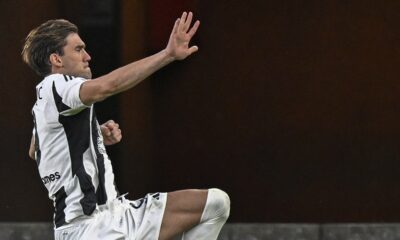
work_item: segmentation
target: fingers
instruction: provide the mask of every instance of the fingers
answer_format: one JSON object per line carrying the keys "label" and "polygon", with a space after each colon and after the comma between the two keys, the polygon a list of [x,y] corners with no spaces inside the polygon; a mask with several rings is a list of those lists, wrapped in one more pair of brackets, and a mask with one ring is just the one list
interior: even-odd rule
{"label": "fingers", "polygon": [[[116,126],[111,129],[106,126],[103,125],[105,125],[104,123],[101,127],[104,143],[107,146],[115,144],[121,141],[122,137],[122,131]],[[116,125],[118,125],[117,123]]]}
{"label": "fingers", "polygon": [[114,122],[113,120],[110,120],[108,121],[104,124],[103,125],[109,129],[111,131],[116,128],[119,128],[119,124]]}
{"label": "fingers", "polygon": [[106,127],[110,129],[112,131],[114,129],[118,129],[119,128],[119,124],[117,123],[110,123],[106,124]]}
{"label": "fingers", "polygon": [[[178,19],[179,21],[175,23],[179,25],[178,26],[177,31],[181,32],[185,32],[185,33],[189,30],[193,17],[193,13],[191,12],[188,13],[184,12],[183,13],[180,19]],[[175,30],[175,25],[174,28]]]}
{"label": "fingers", "polygon": [[115,129],[111,131],[111,137],[116,140],[120,140],[122,136],[122,133],[120,129]]}
{"label": "fingers", "polygon": [[184,11],[180,19],[178,26],[178,31],[180,32],[184,31],[185,22],[186,22],[187,13],[185,12]]}
{"label": "fingers", "polygon": [[197,46],[193,46],[189,48],[189,44],[192,38],[196,33],[200,25],[200,21],[195,21],[191,28],[193,17],[193,12],[183,12],[180,18],[176,20],[169,39],[166,49],[168,54],[176,60],[183,60],[189,55],[199,50]]}
{"label": "fingers", "polygon": [[187,32],[189,28],[192,21],[193,15],[192,11],[191,13],[190,11],[189,14],[188,13],[187,18],[184,25],[184,32]]}
{"label": "fingers", "polygon": [[189,48],[189,55],[193,53],[198,51],[198,47],[197,46],[193,46]]}
{"label": "fingers", "polygon": [[107,122],[102,125],[111,125],[116,123],[112,120],[108,120]]}
{"label": "fingers", "polygon": [[102,134],[104,135],[102,136],[111,136],[111,131],[107,126],[106,128],[105,124],[104,124],[100,126]]}
{"label": "fingers", "polygon": [[200,25],[200,21],[197,20],[193,26],[188,33],[190,37],[193,37],[195,34]]}
{"label": "fingers", "polygon": [[113,144],[120,142],[122,138],[122,133],[120,129],[114,129],[111,133],[110,139]]}
{"label": "fingers", "polygon": [[121,130],[119,128],[119,124],[114,122],[113,120],[110,120],[100,126],[103,136],[111,137],[115,135],[116,134],[121,134]]}
{"label": "fingers", "polygon": [[180,21],[179,17],[175,22],[172,32],[174,34],[176,34],[178,31],[178,26],[180,22]]}

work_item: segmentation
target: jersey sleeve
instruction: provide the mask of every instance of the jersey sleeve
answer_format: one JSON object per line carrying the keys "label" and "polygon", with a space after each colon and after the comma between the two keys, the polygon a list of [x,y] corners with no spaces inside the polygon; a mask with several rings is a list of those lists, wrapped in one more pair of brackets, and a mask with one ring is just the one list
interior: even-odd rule
{"label": "jersey sleeve", "polygon": [[87,80],[83,78],[77,77],[73,77],[66,75],[58,75],[57,78],[53,82],[52,90],[54,99],[59,113],[62,115],[67,116],[73,115],[78,113],[84,109],[90,107],[81,102],[80,95],[79,96],[81,85]]}

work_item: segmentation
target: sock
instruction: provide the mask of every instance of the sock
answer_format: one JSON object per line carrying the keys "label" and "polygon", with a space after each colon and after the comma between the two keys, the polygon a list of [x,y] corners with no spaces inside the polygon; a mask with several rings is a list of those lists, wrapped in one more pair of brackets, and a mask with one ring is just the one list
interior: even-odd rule
{"label": "sock", "polygon": [[208,194],[206,204],[199,224],[187,232],[183,233],[182,240],[216,240],[222,228],[229,216],[230,210],[230,200],[228,195],[223,191],[219,189],[214,188],[208,190]]}

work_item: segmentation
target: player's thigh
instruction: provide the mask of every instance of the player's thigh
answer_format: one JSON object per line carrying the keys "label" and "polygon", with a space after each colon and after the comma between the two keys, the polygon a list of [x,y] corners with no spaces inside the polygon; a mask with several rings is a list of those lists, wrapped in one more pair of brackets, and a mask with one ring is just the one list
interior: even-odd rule
{"label": "player's thigh", "polygon": [[168,193],[167,201],[160,232],[159,240],[166,240],[170,239],[177,234],[188,230],[199,223],[206,203],[207,199],[208,190],[196,190],[193,189],[189,190],[184,190],[172,192]]}

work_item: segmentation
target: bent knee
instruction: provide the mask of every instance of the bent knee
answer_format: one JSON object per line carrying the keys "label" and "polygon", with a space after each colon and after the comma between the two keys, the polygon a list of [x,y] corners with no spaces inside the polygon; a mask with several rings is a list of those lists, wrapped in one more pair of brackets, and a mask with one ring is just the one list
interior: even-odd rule
{"label": "bent knee", "polygon": [[219,218],[224,218],[225,220],[229,217],[230,211],[230,199],[227,193],[221,190],[216,188],[213,188],[208,190],[208,194],[209,198],[207,204],[210,204],[215,213],[215,216]]}

